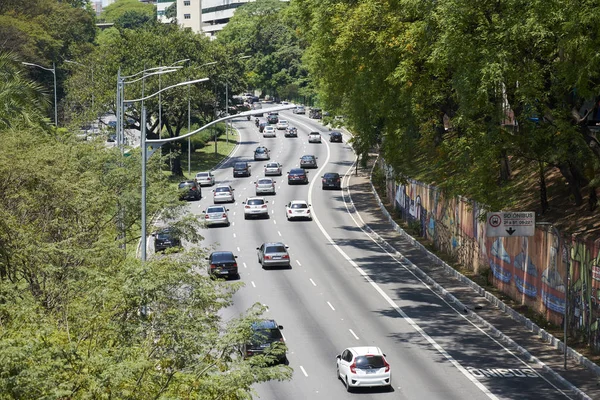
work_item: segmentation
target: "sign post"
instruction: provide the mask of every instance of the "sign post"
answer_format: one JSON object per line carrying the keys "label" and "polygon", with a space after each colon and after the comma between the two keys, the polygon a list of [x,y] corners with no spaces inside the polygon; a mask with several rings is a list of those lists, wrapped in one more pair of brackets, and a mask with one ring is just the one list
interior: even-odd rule
{"label": "sign post", "polygon": [[533,236],[535,232],[535,212],[487,212],[486,233],[486,237],[494,237],[529,236]]}

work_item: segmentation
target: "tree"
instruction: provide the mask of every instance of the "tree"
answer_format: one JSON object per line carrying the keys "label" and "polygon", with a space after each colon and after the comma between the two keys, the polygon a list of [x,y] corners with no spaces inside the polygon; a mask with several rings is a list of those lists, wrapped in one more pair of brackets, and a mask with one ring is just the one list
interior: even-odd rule
{"label": "tree", "polygon": [[137,0],[117,0],[103,9],[99,19],[105,22],[115,22],[115,23],[127,13],[134,13],[144,15],[149,20],[156,21],[156,8],[154,5],[141,2]]}
{"label": "tree", "polygon": [[141,12],[136,10],[128,10],[118,17],[116,19],[114,22],[116,27],[120,29],[135,29],[140,28],[147,24],[155,24],[157,19],[145,12]]}

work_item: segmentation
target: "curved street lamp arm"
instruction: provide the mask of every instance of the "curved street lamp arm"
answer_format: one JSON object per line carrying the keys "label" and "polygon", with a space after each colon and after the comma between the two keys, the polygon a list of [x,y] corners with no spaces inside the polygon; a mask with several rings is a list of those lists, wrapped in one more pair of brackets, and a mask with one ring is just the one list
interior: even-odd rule
{"label": "curved street lamp arm", "polygon": [[150,73],[143,75],[143,76],[133,80],[129,81],[124,81],[123,83],[125,84],[129,84],[137,82],[146,78],[150,76],[163,74],[173,72],[177,72],[180,67],[168,67],[171,69],[165,69]]}
{"label": "curved street lamp arm", "polygon": [[144,97],[136,99],[128,100],[124,100],[124,103],[132,103],[140,101],[143,101],[153,97],[169,89],[181,86],[197,83],[207,81],[210,79],[208,78],[200,78],[202,79],[190,80],[192,81],[181,82],[177,84],[166,87],[154,93]]}
{"label": "curved street lamp arm", "polygon": [[55,73],[55,72],[54,68],[48,68],[41,66],[37,64],[26,62],[22,62],[23,65],[32,66],[34,66],[51,72]]}

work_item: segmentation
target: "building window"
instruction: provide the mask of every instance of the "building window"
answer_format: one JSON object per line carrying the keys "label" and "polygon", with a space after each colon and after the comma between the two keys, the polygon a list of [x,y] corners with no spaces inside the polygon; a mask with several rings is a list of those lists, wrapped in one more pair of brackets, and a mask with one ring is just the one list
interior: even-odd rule
{"label": "building window", "polygon": [[191,14],[184,14],[184,19],[191,19]]}
{"label": "building window", "polygon": [[188,0],[184,1],[184,6],[190,6],[190,2],[191,1]]}

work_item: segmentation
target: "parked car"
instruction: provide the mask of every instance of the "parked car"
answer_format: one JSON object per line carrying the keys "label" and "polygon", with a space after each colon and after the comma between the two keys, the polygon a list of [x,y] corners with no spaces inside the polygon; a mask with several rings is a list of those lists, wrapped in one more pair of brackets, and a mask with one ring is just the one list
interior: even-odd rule
{"label": "parked car", "polygon": [[234,164],[233,171],[233,177],[247,176],[251,176],[251,165],[247,162],[237,162]]}
{"label": "parked car", "polygon": [[321,119],[322,117],[322,110],[319,108],[311,108],[309,112],[309,118],[316,119]]}
{"label": "parked car", "polygon": [[307,172],[309,172],[302,168],[293,168],[295,169],[291,169],[288,173],[288,183],[289,185],[298,183],[303,184],[308,184],[308,179]]}
{"label": "parked car", "polygon": [[211,277],[232,278],[240,278],[238,271],[237,258],[231,251],[216,251],[211,253],[207,259],[209,263],[207,271]]}
{"label": "parked car", "polygon": [[340,176],[338,173],[328,172],[329,173],[325,173],[322,177],[322,189],[331,189],[329,188],[337,189],[341,189],[341,181]]}
{"label": "parked car", "polygon": [[267,357],[269,362],[274,362],[285,363],[287,349],[284,338],[281,332],[283,326],[279,325],[272,319],[267,319],[252,323],[251,327],[252,331],[252,335],[249,342],[243,345],[243,350],[244,358],[252,357],[258,355],[263,355]]}
{"label": "parked car", "polygon": [[291,267],[290,258],[288,251],[288,246],[280,242],[268,242],[263,244],[257,248],[258,257],[258,261],[264,269],[268,269],[270,267]]}
{"label": "parked car", "polygon": [[331,133],[330,131],[330,136],[329,141],[332,142],[343,142],[343,136],[341,132],[337,131],[332,131]]}
{"label": "parked car", "polygon": [[174,229],[168,227],[160,230],[152,234],[154,238],[154,248],[156,253],[164,251],[170,248],[181,248],[181,241],[177,233]]}
{"label": "parked car", "polygon": [[230,223],[228,216],[228,211],[230,210],[221,205],[214,205],[209,207],[202,212],[205,216],[205,222],[207,226],[224,225],[229,227]]}
{"label": "parked car", "polygon": [[286,137],[296,137],[298,136],[297,129],[296,127],[288,127],[285,132],[284,135]]}
{"label": "parked car", "polygon": [[263,131],[263,137],[276,137],[276,131],[274,127],[272,126],[266,126]]}
{"label": "parked car", "polygon": [[305,107],[303,106],[297,106],[293,111],[294,114],[305,114]]}
{"label": "parked car", "polygon": [[310,143],[321,143],[321,135],[317,132],[312,132],[309,134],[308,141]]}
{"label": "parked car", "polygon": [[264,167],[264,175],[266,176],[270,176],[274,175],[281,176],[282,174],[282,166],[280,163],[276,162],[268,162]]}
{"label": "parked car", "polygon": [[244,204],[244,219],[248,219],[253,217],[264,218],[269,218],[268,209],[267,205],[268,201],[261,197],[249,197],[241,204]]}
{"label": "parked car", "polygon": [[267,148],[263,146],[258,146],[255,150],[254,155],[254,159],[255,161],[262,160],[269,160],[270,158],[270,150]]}
{"label": "parked car", "polygon": [[294,200],[289,202],[286,206],[286,216],[287,220],[301,219],[305,219],[312,220],[312,214],[311,216],[310,205],[306,201],[302,200]]}
{"label": "parked car", "polygon": [[266,177],[258,179],[255,183],[255,192],[257,196],[263,194],[270,194],[275,195],[276,193],[275,183],[277,182],[273,180],[274,179],[267,177]]}
{"label": "parked car", "polygon": [[179,183],[178,187],[179,193],[179,200],[200,200],[202,196],[200,186],[193,180],[186,180],[188,181],[183,181]]}
{"label": "parked car", "polygon": [[338,378],[344,382],[348,392],[351,392],[353,388],[362,387],[374,387],[383,386],[392,389],[391,376],[391,368],[380,348],[372,346],[363,346],[361,347],[351,347],[346,349],[339,355],[337,355],[336,368]]}
{"label": "parked car", "polygon": [[234,202],[234,190],[228,183],[223,185],[219,185],[213,190],[213,203]]}
{"label": "parked car", "polygon": [[287,120],[279,120],[276,126],[276,129],[279,130],[286,130],[289,126],[289,124]]}
{"label": "parked car", "polygon": [[300,167],[303,168],[318,168],[317,161],[317,157],[313,155],[305,155],[301,157],[300,162]]}
{"label": "parked car", "polygon": [[211,186],[215,184],[216,182],[215,178],[212,172],[208,171],[203,171],[205,172],[198,172],[195,177],[195,181],[201,186]]}

